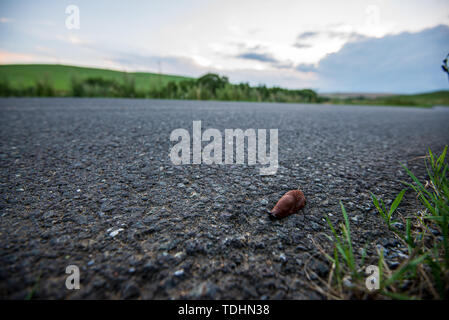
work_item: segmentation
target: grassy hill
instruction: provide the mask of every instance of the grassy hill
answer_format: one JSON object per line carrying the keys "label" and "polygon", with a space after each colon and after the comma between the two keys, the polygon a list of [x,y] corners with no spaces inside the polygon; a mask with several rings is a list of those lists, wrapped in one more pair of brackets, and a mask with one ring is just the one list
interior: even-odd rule
{"label": "grassy hill", "polygon": [[135,82],[136,89],[144,91],[153,88],[159,88],[164,86],[170,81],[179,81],[189,79],[188,77],[139,72],[128,73],[117,71],[104,69],[90,68],[61,65],[47,65],[43,64],[31,65],[0,65],[0,80],[8,81],[11,87],[19,89],[34,86],[36,82],[46,77],[53,88],[58,91],[70,91],[71,78],[75,77],[81,80],[89,78],[101,78],[109,80],[115,80],[119,82],[123,82],[125,74],[133,78]]}

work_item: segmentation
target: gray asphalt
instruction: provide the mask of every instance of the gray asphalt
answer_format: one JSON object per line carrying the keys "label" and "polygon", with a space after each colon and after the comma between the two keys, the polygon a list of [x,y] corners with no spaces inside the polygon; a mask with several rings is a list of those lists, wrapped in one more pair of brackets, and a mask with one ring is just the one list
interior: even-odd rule
{"label": "gray asphalt", "polygon": [[[330,233],[323,217],[329,213],[333,222],[341,221],[340,199],[348,210],[357,248],[369,242],[369,252],[374,260],[374,245],[386,247],[388,262],[394,267],[398,254],[395,240],[388,235],[370,200],[370,191],[389,203],[402,188],[400,180],[408,180],[399,163],[404,163],[421,178],[426,178],[422,157],[429,146],[438,154],[449,141],[449,108],[422,109],[418,108],[314,105],[106,99],[64,99],[0,99],[0,297],[12,299],[35,298],[132,298],[153,299],[178,298],[315,299],[323,298],[313,287],[319,277],[326,277],[330,265],[317,250],[316,243],[331,251],[330,243],[324,235]],[[256,166],[240,165],[173,165],[169,158],[171,130],[185,128],[191,132],[193,120],[201,120],[203,129],[279,129],[279,169],[274,176],[260,176]],[[279,221],[270,221],[266,213],[286,191],[297,188],[303,190],[308,203],[301,212]],[[80,270],[80,290],[68,290],[65,286],[67,265],[77,265]],[[417,209],[415,196],[409,191],[399,210],[402,215]]]}

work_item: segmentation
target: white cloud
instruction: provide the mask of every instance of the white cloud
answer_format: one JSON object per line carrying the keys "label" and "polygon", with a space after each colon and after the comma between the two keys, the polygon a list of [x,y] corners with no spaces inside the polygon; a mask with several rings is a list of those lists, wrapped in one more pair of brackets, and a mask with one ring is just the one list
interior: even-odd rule
{"label": "white cloud", "polygon": [[377,38],[366,38],[346,44],[337,52],[329,55],[320,61],[316,70],[320,80],[321,91],[369,92],[408,93],[448,89],[447,78],[441,70],[441,62],[449,51],[449,26],[442,25],[437,27],[428,29],[415,33],[404,33]]}

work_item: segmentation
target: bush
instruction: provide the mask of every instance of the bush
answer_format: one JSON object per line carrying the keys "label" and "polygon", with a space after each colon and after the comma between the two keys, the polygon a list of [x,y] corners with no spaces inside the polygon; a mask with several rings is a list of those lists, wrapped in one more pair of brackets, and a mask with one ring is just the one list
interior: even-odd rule
{"label": "bush", "polygon": [[35,92],[36,96],[43,97],[50,97],[55,96],[55,91],[51,84],[47,75],[45,75],[45,76],[37,81],[36,80],[35,88]]}
{"label": "bush", "polygon": [[9,83],[7,80],[2,79],[1,81],[0,79],[0,96],[4,97],[8,97],[13,95],[14,92]]}
{"label": "bush", "polygon": [[[71,92],[72,96],[79,97],[126,97],[133,98],[139,95],[136,91],[134,79],[125,75],[122,83],[120,83],[115,80],[98,77],[91,77],[81,80],[75,77],[71,79]],[[144,96],[141,93],[140,96]]]}

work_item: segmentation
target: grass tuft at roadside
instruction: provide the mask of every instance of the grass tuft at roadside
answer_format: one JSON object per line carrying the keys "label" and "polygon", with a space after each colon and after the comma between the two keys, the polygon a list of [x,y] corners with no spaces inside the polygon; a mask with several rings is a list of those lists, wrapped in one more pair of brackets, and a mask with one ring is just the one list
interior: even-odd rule
{"label": "grass tuft at roadside", "polygon": [[[389,267],[385,259],[383,248],[376,247],[378,266],[365,266],[367,249],[368,244],[361,250],[361,254],[356,254],[351,236],[350,222],[344,205],[340,202],[344,222],[337,228],[326,215],[326,219],[332,235],[327,237],[333,242],[333,252],[326,252],[321,246],[317,247],[332,265],[327,280],[319,278],[321,285],[314,288],[330,299],[447,299],[449,287],[449,191],[448,166],[446,161],[447,145],[441,155],[436,157],[429,148],[425,161],[428,179],[422,183],[407,167],[403,166],[412,182],[401,182],[409,189],[403,189],[396,197],[388,209],[383,200],[371,194],[373,203],[386,227],[399,241],[401,246],[406,252],[401,263],[394,268]],[[413,215],[405,216],[400,215],[397,211],[405,193],[411,189],[420,201],[422,207],[416,209]]]}

